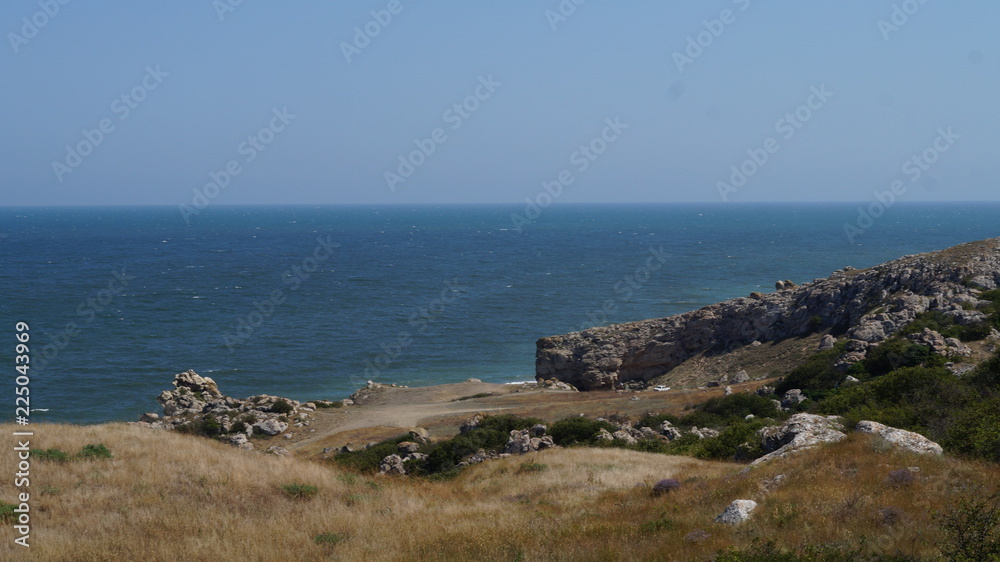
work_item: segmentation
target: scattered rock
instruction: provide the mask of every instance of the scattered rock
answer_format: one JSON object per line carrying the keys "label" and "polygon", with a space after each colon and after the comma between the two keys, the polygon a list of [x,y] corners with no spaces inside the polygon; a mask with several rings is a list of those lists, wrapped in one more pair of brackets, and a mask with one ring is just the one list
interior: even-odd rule
{"label": "scattered rock", "polygon": [[397,451],[399,455],[405,456],[414,453],[418,453],[420,445],[415,442],[405,441],[401,442],[397,445]]}
{"label": "scattered rock", "polygon": [[273,436],[282,433],[288,428],[288,424],[275,419],[264,419],[266,420],[259,421],[253,424],[253,428],[263,434]]}
{"label": "scattered rock", "polygon": [[750,378],[748,374],[745,370],[739,370],[738,372],[730,376],[730,384],[740,384],[745,383],[750,381]]}
{"label": "scattered rock", "polygon": [[485,415],[481,413],[479,413],[468,419],[461,424],[459,429],[461,434],[465,434],[474,429],[478,428],[482,421]]}
{"label": "scattered rock", "polygon": [[789,409],[799,404],[807,399],[800,389],[792,389],[787,391],[786,391],[781,400],[781,407],[784,409]]}
{"label": "scattered rock", "polygon": [[292,456],[290,452],[286,449],[278,446],[273,446],[268,448],[265,452],[265,454],[271,454],[279,456],[288,457]]}
{"label": "scattered rock", "polygon": [[660,432],[665,437],[670,441],[680,438],[682,434],[677,428],[673,427],[669,421],[663,421],[661,425]]}
{"label": "scattered rock", "polygon": [[734,500],[724,511],[715,518],[715,522],[728,525],[737,525],[750,519],[752,513],[758,504],[752,500]]}
{"label": "scattered rock", "polygon": [[411,440],[419,444],[425,444],[429,442],[429,434],[428,430],[422,427],[417,427],[410,430],[409,433]]}
{"label": "scattered rock", "polygon": [[919,434],[891,427],[872,421],[860,421],[854,429],[859,432],[877,435],[896,446],[912,452],[927,454],[942,454],[943,450],[940,445]]}
{"label": "scattered rock", "polygon": [[380,474],[402,475],[406,474],[403,458],[396,454],[386,456],[379,465],[378,470]]}
{"label": "scattered rock", "polygon": [[613,441],[614,437],[607,429],[601,428],[598,433],[596,437],[598,440],[609,441]]}
{"label": "scattered rock", "polygon": [[690,433],[696,436],[700,439],[713,438],[718,436],[719,432],[715,430],[708,428],[702,428],[700,429],[695,426],[692,426],[689,432]]}
{"label": "scattered rock", "polygon": [[555,447],[555,444],[551,436],[533,437],[531,430],[512,430],[503,452],[509,454],[522,454],[546,449]]}
{"label": "scattered rock", "polygon": [[635,444],[638,440],[625,430],[618,430],[612,434],[614,440],[622,441],[628,444]]}

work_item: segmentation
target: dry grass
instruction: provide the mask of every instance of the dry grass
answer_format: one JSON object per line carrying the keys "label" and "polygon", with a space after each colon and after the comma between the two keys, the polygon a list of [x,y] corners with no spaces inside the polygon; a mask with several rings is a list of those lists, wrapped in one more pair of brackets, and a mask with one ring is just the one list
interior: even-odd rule
{"label": "dry grass", "polygon": [[[887,450],[867,436],[854,436],[841,443],[776,462],[740,476],[743,466],[613,449],[564,449],[494,461],[468,469],[451,482],[353,475],[324,464],[244,452],[204,439],[115,424],[98,426],[37,426],[33,446],[75,452],[88,443],[106,443],[115,459],[62,463],[32,462],[32,546],[29,552],[13,544],[13,530],[4,526],[0,559],[51,560],[318,560],[706,560],[726,546],[748,547],[755,538],[773,539],[786,548],[825,543],[856,545],[862,540],[881,551],[934,557],[940,537],[930,515],[944,506],[960,485],[1000,481],[1000,467],[945,458],[918,457]],[[752,521],[737,528],[719,527],[711,521],[733,498],[754,499],[760,503]],[[885,481],[890,471],[905,466],[920,466],[915,480],[909,487],[893,487]],[[294,481],[319,487],[313,499],[291,499],[280,487]],[[676,478],[684,484],[679,491],[655,499],[648,488],[661,478]],[[324,532],[345,536],[338,544],[317,545],[314,538]],[[779,473],[787,475],[784,482],[767,494],[760,484]],[[13,500],[12,478],[0,478],[0,499]],[[9,453],[0,457],[0,472],[13,475],[15,458]],[[893,507],[899,519],[888,523],[878,510]],[[684,538],[699,529],[710,536],[692,542]],[[12,425],[2,427],[9,452]]]}

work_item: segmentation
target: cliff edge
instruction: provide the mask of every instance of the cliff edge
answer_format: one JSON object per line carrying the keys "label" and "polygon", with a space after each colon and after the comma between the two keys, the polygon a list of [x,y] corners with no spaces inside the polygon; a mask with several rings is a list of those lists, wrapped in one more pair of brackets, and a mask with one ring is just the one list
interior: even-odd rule
{"label": "cliff edge", "polygon": [[664,375],[688,359],[704,353],[725,353],[756,342],[779,341],[827,331],[850,340],[840,361],[845,366],[862,359],[868,351],[928,310],[936,310],[953,318],[958,325],[972,325],[986,321],[986,315],[975,309],[980,303],[979,292],[1000,287],[1000,238],[993,238],[924,254],[907,256],[861,271],[847,266],[828,277],[799,286],[779,280],[776,293],[756,293],[670,317],[606,326],[537,340],[536,379],[556,379],[584,390],[615,388],[623,383],[643,383]]}

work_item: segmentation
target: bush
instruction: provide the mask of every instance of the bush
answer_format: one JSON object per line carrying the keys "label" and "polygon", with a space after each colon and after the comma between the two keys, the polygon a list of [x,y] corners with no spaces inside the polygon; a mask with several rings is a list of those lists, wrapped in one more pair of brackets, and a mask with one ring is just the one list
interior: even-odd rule
{"label": "bush", "polygon": [[941,547],[943,554],[951,560],[960,561],[983,561],[1000,559],[1000,491],[983,498],[971,495],[959,499],[943,513],[936,513],[935,517],[946,538],[946,542]]}
{"label": "bush", "polygon": [[866,372],[873,377],[882,376],[900,368],[922,366],[933,354],[928,346],[920,345],[901,338],[887,340],[868,352],[862,363]]}
{"label": "bush", "polygon": [[68,454],[58,449],[52,448],[47,449],[30,450],[30,455],[31,457],[41,461],[45,461],[62,463],[66,462],[71,458]]}
{"label": "bush", "polygon": [[581,417],[573,417],[558,421],[549,428],[549,433],[557,445],[566,446],[577,444],[594,444],[601,428],[613,433],[617,428],[609,422],[599,421]]}
{"label": "bush", "polygon": [[735,393],[728,396],[718,397],[711,399],[703,404],[700,410],[706,413],[718,416],[725,421],[743,420],[749,414],[763,418],[776,418],[781,416],[781,412],[774,404],[771,399],[753,394],[745,393]]}
{"label": "bush", "polygon": [[410,434],[405,434],[379,443],[371,447],[352,452],[342,452],[335,455],[332,460],[342,467],[360,472],[375,472],[384,458],[397,452],[398,443],[410,440]]}
{"label": "bush", "polygon": [[103,444],[88,444],[81,449],[77,456],[84,459],[109,459],[113,457],[111,451]]}
{"label": "bush", "polygon": [[697,458],[717,460],[729,460],[748,461],[758,458],[764,454],[760,440],[755,433],[767,424],[762,420],[755,419],[748,421],[740,421],[726,428],[716,437],[704,439],[694,447],[694,454]]}
{"label": "bush", "polygon": [[529,462],[524,462],[519,466],[518,473],[542,472],[548,469],[548,465],[539,463]]}
{"label": "bush", "polygon": [[315,544],[326,545],[336,545],[346,540],[346,535],[341,533],[322,533],[314,537]]}
{"label": "bush", "polygon": [[973,403],[959,411],[947,432],[947,437],[941,444],[950,450],[963,454],[986,459],[993,462],[1000,462],[1000,397]]}
{"label": "bush", "polygon": [[294,499],[310,499],[318,493],[318,488],[315,486],[299,483],[290,483],[282,486],[283,491],[290,497]]}
{"label": "bush", "polygon": [[654,496],[660,496],[665,495],[680,489],[682,484],[678,480],[671,478],[667,479],[662,479],[652,486],[652,492]]}
{"label": "bush", "polygon": [[4,501],[0,500],[0,523],[6,524],[8,523],[12,523],[16,520],[14,511],[17,505],[8,503]]}
{"label": "bush", "polygon": [[899,488],[908,487],[913,484],[915,478],[913,474],[909,469],[904,468],[891,471],[887,476],[886,481],[888,485],[894,488]]}
{"label": "bush", "polygon": [[270,411],[275,413],[282,414],[288,414],[293,412],[294,410],[293,406],[285,399],[277,399],[270,407]]}
{"label": "bush", "polygon": [[776,385],[775,394],[780,395],[791,389],[800,389],[811,398],[816,399],[821,398],[825,391],[834,388],[845,376],[834,368],[834,364],[842,353],[846,343],[841,343],[831,349],[819,352],[809,358],[806,362],[792,370],[781,382]]}
{"label": "bush", "polygon": [[183,433],[207,437],[215,437],[224,434],[223,428],[213,414],[208,414],[199,419],[196,419],[177,427],[177,430]]}
{"label": "bush", "polygon": [[231,425],[230,433],[244,433],[248,427],[246,423],[242,421],[238,421]]}

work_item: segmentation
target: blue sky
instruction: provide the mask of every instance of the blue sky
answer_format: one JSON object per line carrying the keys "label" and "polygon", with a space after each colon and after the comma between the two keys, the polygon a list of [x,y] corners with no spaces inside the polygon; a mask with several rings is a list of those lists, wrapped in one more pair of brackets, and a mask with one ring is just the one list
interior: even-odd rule
{"label": "blue sky", "polygon": [[995,32],[1000,6],[993,2],[847,0],[834,3],[746,0],[663,2],[536,1],[436,3],[409,0],[349,2],[231,0],[174,2],[9,1],[0,4],[3,119],[0,204],[191,205],[206,201],[222,204],[378,204],[522,202],[541,194],[546,181],[564,202],[868,201],[898,180],[903,200],[997,200],[1000,174],[995,163],[1000,144],[1000,53]]}

